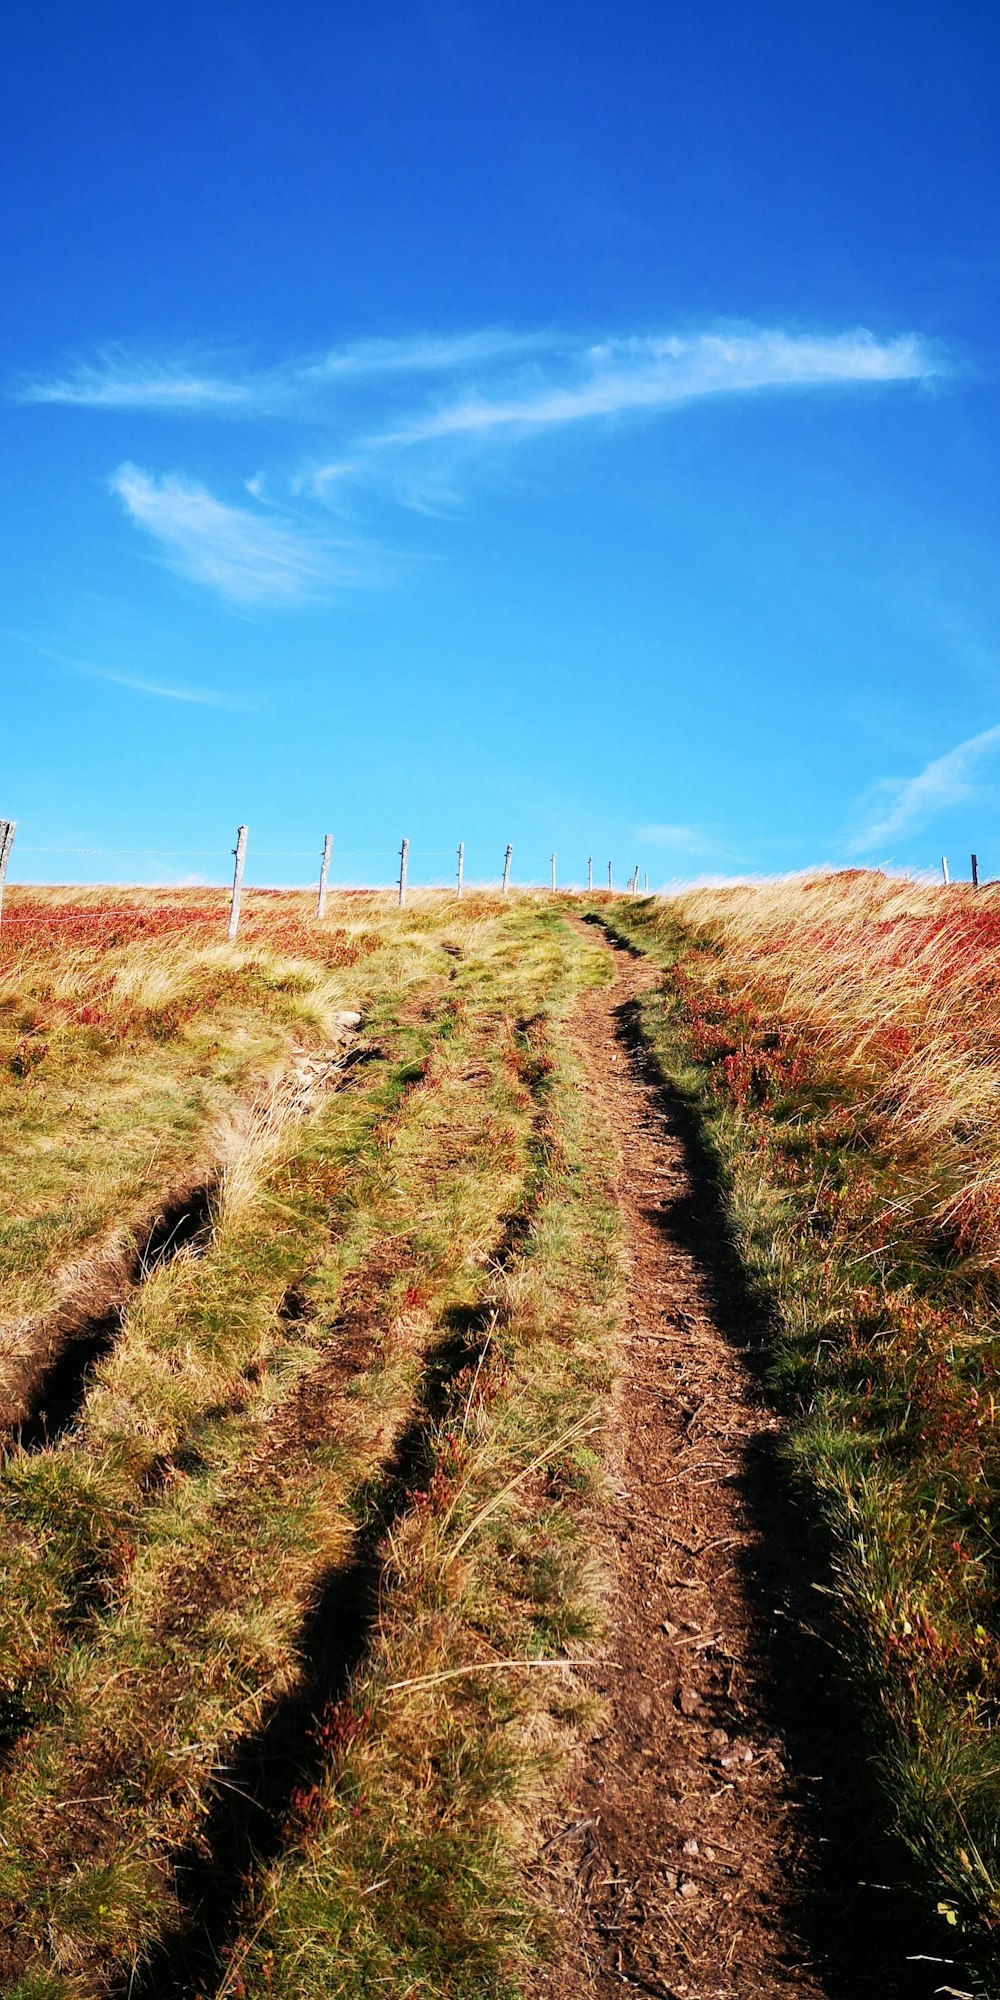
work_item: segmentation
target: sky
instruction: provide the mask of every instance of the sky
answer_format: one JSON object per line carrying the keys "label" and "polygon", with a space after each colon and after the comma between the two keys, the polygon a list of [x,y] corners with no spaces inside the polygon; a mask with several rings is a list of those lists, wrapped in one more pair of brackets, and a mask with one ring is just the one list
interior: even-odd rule
{"label": "sky", "polygon": [[467,880],[495,879],[512,842],[514,879],[574,881],[640,872],[653,885],[833,865],[939,869],[1000,875],[1000,186],[1000,12],[979,0],[718,1],[538,0],[172,0],[170,5],[36,3],[7,10],[0,92],[0,434],[2,736],[0,813],[18,821],[11,881],[223,881],[238,822],[248,824],[248,882],[308,883],[330,831],[336,882],[389,882],[406,835],[412,882],[448,880],[463,840]]}

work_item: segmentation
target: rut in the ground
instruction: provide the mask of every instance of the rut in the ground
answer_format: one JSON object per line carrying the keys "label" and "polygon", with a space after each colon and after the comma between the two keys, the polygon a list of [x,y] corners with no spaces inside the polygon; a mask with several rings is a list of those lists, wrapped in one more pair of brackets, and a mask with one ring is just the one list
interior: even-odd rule
{"label": "rut in the ground", "polygon": [[740,1281],[712,1171],[682,1106],[660,1084],[640,1033],[638,995],[659,976],[649,962],[617,949],[615,989],[586,996],[577,1020],[585,1065],[621,1151],[620,1195],[630,1261],[611,1492],[597,1528],[613,1591],[604,1718],[552,1819],[542,1884],[563,1939],[554,1962],[531,1983],[532,2000],[577,2000],[632,1991],[679,2000],[763,2000],[793,1992],[812,2000],[894,2000],[940,1987],[950,1969],[907,1960],[921,1950],[906,1905],[883,1885],[893,1864],[872,1829],[874,1807],[849,1718],[839,1706],[818,1580],[823,1572],[777,1452],[778,1424],[760,1389],[758,1364],[765,1333]]}

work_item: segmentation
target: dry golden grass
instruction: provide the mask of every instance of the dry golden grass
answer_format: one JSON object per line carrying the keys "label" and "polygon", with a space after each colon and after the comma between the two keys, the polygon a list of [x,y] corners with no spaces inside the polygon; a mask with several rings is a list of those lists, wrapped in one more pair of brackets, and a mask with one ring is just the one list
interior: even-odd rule
{"label": "dry golden grass", "polygon": [[958,1226],[964,1246],[993,1261],[1000,1251],[1000,890],[930,887],[872,873],[855,872],[780,882],[759,887],[709,891],[678,898],[672,908],[693,934],[711,938],[731,1002],[774,1017],[815,1041],[831,1071],[870,1109],[901,1167],[911,1175],[913,1200],[933,1191],[940,1222]]}
{"label": "dry golden grass", "polygon": [[663,964],[669,978],[645,1009],[648,1032],[666,1073],[697,1109],[726,1186],[733,1239],[771,1320],[771,1382],[789,1417],[788,1448],[833,1542],[832,1600],[839,1605],[844,1658],[882,1775],[890,1817],[917,1858],[948,1956],[959,1933],[992,1992],[1000,1921],[1000,1790],[994,1745],[1000,1698],[1000,1625],[995,1526],[1000,1498],[1000,1336],[1000,891],[927,887],[863,872],[689,895],[668,904],[622,905],[615,921]]}
{"label": "dry golden grass", "polygon": [[[386,1525],[396,1550],[411,1540],[411,1491],[391,1455],[408,1419],[427,1428],[422,1453],[433,1455],[435,1412],[485,1310],[492,1332],[465,1409],[466,1481],[455,1495],[453,1589],[460,1597],[473,1546],[491,1543],[532,1486],[529,1467],[567,1456],[566,1385],[591,1408],[595,1367],[561,1351],[533,1402],[510,1342],[494,1260],[538,1196],[541,1103],[550,1067],[546,1023],[600,962],[600,947],[567,931],[556,907],[532,900],[435,897],[398,912],[384,899],[331,899],[328,929],[310,936],[302,899],[250,905],[246,943],[203,942],[188,904],[189,931],[81,945],[76,977],[105,1010],[80,1072],[95,1104],[122,1052],[139,1075],[165,1008],[173,1011],[168,1054],[201,1061],[207,1047],[234,1063],[224,1140],[217,1112],[212,1130],[218,1185],[206,1241],[151,1272],[130,1300],[113,1350],[93,1369],[72,1427],[41,1449],[13,1451],[0,1472],[6,1765],[0,1785],[0,1964],[12,1996],[98,1996],[137,1971],[175,1923],[196,1927],[182,1897],[199,1843],[228,1800],[226,1770],[249,1757],[241,1785],[310,1763],[323,1720],[324,1658],[310,1654],[310,1628],[331,1567],[348,1575],[359,1532],[371,1556]],[[356,1071],[346,1095],[319,1086],[300,1052],[327,1048],[340,1009],[357,1002],[380,1057]],[[479,1799],[500,1739],[483,1718],[467,1739],[468,1782],[456,1771],[452,1803],[476,1877]],[[475,1914],[484,1964],[505,1949],[511,1874],[492,1818],[495,1901]],[[50,1042],[76,1034],[68,999],[32,945],[17,975],[52,1012]],[[279,1797],[246,1813],[252,1847],[267,1816],[274,1838],[295,1842]],[[402,1775],[418,1811],[418,1774],[388,1761],[381,1810],[395,1812]],[[562,1232],[568,1294],[589,1250]],[[48,1118],[58,1116],[58,1091],[45,1098],[47,1057],[29,1068]],[[404,1620],[394,1644],[406,1680],[413,1634]],[[432,1865],[410,1915],[432,1929],[426,1896]],[[279,1053],[267,1082],[254,1075],[262,1047]],[[433,1677],[442,1669],[431,1634],[419,1657]],[[234,1896],[220,1855],[215,1901]],[[501,1395],[502,1424],[486,1419],[487,1392]],[[290,1739],[271,1748],[275,1715]],[[249,1058],[234,1058],[246,1022]]]}

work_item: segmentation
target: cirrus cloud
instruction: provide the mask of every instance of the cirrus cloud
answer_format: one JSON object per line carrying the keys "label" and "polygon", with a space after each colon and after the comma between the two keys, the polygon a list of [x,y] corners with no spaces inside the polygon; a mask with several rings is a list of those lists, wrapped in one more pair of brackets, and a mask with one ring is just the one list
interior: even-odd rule
{"label": "cirrus cloud", "polygon": [[316,594],[323,586],[346,578],[332,549],[315,535],[268,516],[218,501],[204,486],[176,472],[160,478],[128,462],[117,469],[110,483],[133,521],[157,542],[167,562],[180,574],[208,585],[238,604],[286,603]]}
{"label": "cirrus cloud", "polygon": [[928,762],[919,772],[907,778],[889,778],[878,781],[866,797],[863,823],[848,840],[848,852],[858,855],[867,854],[895,838],[920,829],[940,813],[977,795],[980,767],[1000,749],[1000,724],[991,726]]}

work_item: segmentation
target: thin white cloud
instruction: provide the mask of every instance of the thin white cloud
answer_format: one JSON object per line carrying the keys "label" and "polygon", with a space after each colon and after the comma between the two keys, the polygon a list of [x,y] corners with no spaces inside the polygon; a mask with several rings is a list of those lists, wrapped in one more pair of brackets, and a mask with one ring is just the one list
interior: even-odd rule
{"label": "thin white cloud", "polygon": [[464,333],[437,335],[420,334],[392,339],[376,338],[357,340],[332,349],[297,370],[303,379],[333,380],[337,378],[408,374],[416,375],[455,372],[474,366],[566,346],[566,340],[547,332],[515,332],[502,328],[489,328]]}
{"label": "thin white cloud", "polygon": [[62,378],[25,381],[15,392],[15,400],[23,404],[59,404],[106,410],[145,410],[179,414],[210,410],[229,412],[252,407],[254,400],[253,383],[198,371],[181,362],[145,362],[121,350],[109,350],[94,364],[82,364]]}
{"label": "thin white cloud", "polygon": [[[247,498],[242,506],[225,504],[188,474],[157,476],[128,462],[111,481],[134,522],[152,537],[173,569],[244,605],[295,601],[329,585],[372,581],[374,551],[338,545],[303,522],[303,503],[320,498],[328,509],[348,510],[366,490],[388,490],[396,502],[431,514],[453,511],[472,466],[504,471],[506,447],[545,433],[630,417],[649,420],[701,398],[928,381],[949,371],[944,357],[914,332],[882,340],[863,330],[821,335],[741,326],[698,333],[615,335],[596,341],[549,331],[515,332],[502,328],[357,340],[258,370],[187,353],[148,361],[118,346],[56,380],[27,382],[17,391],[22,401],[65,403],[98,410],[310,421],[324,442],[308,463],[238,472]],[[431,378],[450,377],[446,391],[430,396]],[[255,504],[283,493],[285,509]]]}
{"label": "thin white cloud", "polygon": [[89,670],[90,676],[147,696],[194,705],[232,708],[245,707],[245,703],[236,698],[208,690],[169,686],[132,675],[94,668]]}
{"label": "thin white cloud", "polygon": [[917,831],[940,813],[975,796],[979,768],[1000,746],[1000,723],[963,742],[931,761],[913,777],[883,779],[868,793],[865,823],[849,838],[848,853],[866,854],[901,835]]}
{"label": "thin white cloud", "polygon": [[525,433],[568,423],[635,412],[661,410],[707,396],[747,393],[763,389],[813,388],[927,379],[942,372],[942,365],[923,341],[911,333],[882,343],[864,330],[826,337],[794,335],[778,330],[748,330],[737,333],[613,340],[588,348],[577,364],[574,379],[491,396],[479,393],[410,419],[373,439],[378,446],[405,445],[464,435],[482,435],[499,430]]}
{"label": "thin white cloud", "polygon": [[112,477],[111,486],[123,502],[131,518],[158,543],[168,563],[181,574],[213,588],[239,604],[288,603],[314,594],[324,586],[339,580],[359,580],[340,569],[333,551],[312,534],[266,515],[220,502],[204,487],[176,473],[158,477],[134,465],[124,463]]}
{"label": "thin white cloud", "polygon": [[357,339],[316,354],[293,356],[270,367],[253,369],[187,350],[174,356],[144,357],[118,345],[56,377],[25,379],[13,389],[14,399],[27,404],[61,404],[96,410],[303,420],[321,419],[332,395],[377,395],[398,378],[461,376],[469,386],[450,401],[430,409],[402,414],[367,439],[369,450],[460,437],[482,440],[490,433],[524,434],[568,422],[663,409],[703,396],[776,388],[925,379],[945,371],[943,359],[914,333],[881,342],[863,330],[831,335],[809,335],[749,327],[687,335],[612,336],[596,342],[547,330],[521,331],[492,327],[457,332]]}
{"label": "thin white cloud", "polygon": [[483,367],[560,345],[546,332],[515,333],[499,327],[464,333],[359,339],[315,355],[295,356],[268,369],[220,369],[209,359],[188,354],[164,358],[144,358],[119,345],[101,350],[96,362],[80,363],[60,377],[25,379],[14,388],[14,399],[23,404],[60,404],[92,409],[131,410],[180,415],[203,413],[252,417],[314,414],[325,388],[397,376],[422,377]]}
{"label": "thin white cloud", "polygon": [[62,668],[87,679],[105,681],[148,696],[202,706],[241,708],[247,705],[243,699],[210,689],[198,689],[169,686],[145,678],[95,665],[90,661],[80,659],[29,634],[4,628],[3,635]]}

